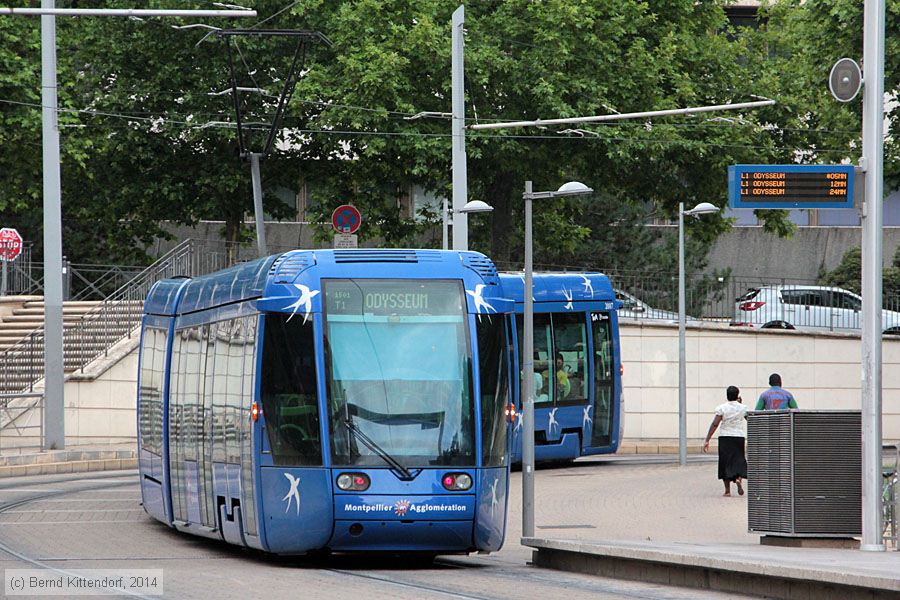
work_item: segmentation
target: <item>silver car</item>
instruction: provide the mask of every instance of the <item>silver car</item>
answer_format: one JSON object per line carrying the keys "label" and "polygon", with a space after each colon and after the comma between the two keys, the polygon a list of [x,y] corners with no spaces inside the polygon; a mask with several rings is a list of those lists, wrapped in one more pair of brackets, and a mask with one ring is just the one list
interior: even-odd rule
{"label": "silver car", "polygon": [[[859,331],[861,327],[861,297],[850,291],[833,287],[798,285],[777,285],[751,288],[736,300],[732,325],[768,328],[793,329],[797,328],[820,329],[835,331]],[[889,334],[900,334],[900,311],[882,310],[882,331]]]}
{"label": "silver car", "polygon": [[674,312],[653,308],[632,295],[619,289],[615,289],[615,297],[622,302],[622,306],[618,311],[619,317],[638,319],[651,319],[674,323],[678,323],[678,314]]}

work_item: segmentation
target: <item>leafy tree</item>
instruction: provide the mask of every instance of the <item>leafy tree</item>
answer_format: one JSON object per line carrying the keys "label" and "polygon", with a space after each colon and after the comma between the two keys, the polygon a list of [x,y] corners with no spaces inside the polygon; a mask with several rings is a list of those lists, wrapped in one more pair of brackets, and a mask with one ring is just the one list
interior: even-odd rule
{"label": "leafy tree", "polygon": [[[513,0],[472,3],[467,8],[466,72],[469,121],[493,119],[512,120],[556,117],[670,108],[748,99],[756,91],[751,75],[739,60],[748,50],[745,41],[721,34],[727,25],[721,3],[684,1],[572,3],[559,0],[540,3]],[[305,173],[337,172],[344,191],[368,214],[374,213],[374,227],[366,232],[392,243],[407,238],[381,211],[395,193],[383,185],[419,182],[444,195],[450,196],[449,121],[409,121],[402,118],[420,110],[447,112],[450,100],[450,14],[455,7],[442,2],[363,0],[342,3],[302,0],[293,10],[309,27],[325,32],[334,42],[333,55],[321,55],[296,91],[293,111],[306,126],[295,137],[305,142]],[[473,244],[501,262],[521,260],[522,186],[530,178],[537,189],[553,189],[570,178],[583,181],[600,191],[591,198],[565,200],[535,207],[536,255],[569,255],[592,237],[598,245],[614,238],[585,224],[592,214],[619,214],[619,206],[645,205],[673,216],[678,201],[712,200],[724,205],[726,166],[734,162],[761,161],[778,155],[777,140],[764,130],[729,126],[704,118],[596,126],[579,138],[561,132],[565,127],[481,133],[470,131],[467,136],[469,196],[490,202],[496,208],[490,217],[470,219]],[[721,217],[706,220],[699,237],[710,241],[728,226]],[[775,230],[787,231],[783,214],[771,211],[762,216]],[[317,207],[323,219],[338,200]],[[319,160],[344,154],[352,160]]]}
{"label": "leafy tree", "polygon": [[[583,131],[564,133],[565,127],[467,133],[469,197],[489,201],[496,209],[491,215],[470,218],[472,246],[509,265],[522,260],[522,187],[529,178],[537,190],[554,189],[565,180],[578,179],[598,190],[593,196],[538,204],[535,208],[536,255],[540,261],[649,272],[673,266],[672,236],[654,237],[641,226],[651,214],[674,219],[678,202],[711,201],[724,207],[726,166],[743,162],[838,161],[858,154],[859,104],[841,105],[828,98],[825,79],[836,57],[861,54],[862,8],[855,0],[787,0],[763,9],[764,28],[736,31],[728,26],[721,0],[604,0],[599,2],[484,0],[467,5],[466,71],[468,120],[512,120],[662,109],[746,100],[754,93],[778,99],[777,106],[758,111],[586,126]],[[239,160],[233,127],[203,127],[204,123],[234,120],[230,96],[214,94],[229,84],[224,46],[212,38],[197,45],[205,31],[172,29],[181,20],[58,19],[60,106],[96,112],[62,113],[64,248],[73,260],[130,261],[141,259],[141,247],[162,232],[160,221],[192,224],[201,219],[224,220],[227,239],[245,239],[244,216],[252,211],[249,168]],[[429,0],[301,0],[286,10],[283,0],[250,1],[270,27],[322,30],[335,44],[311,48],[273,157],[263,164],[264,190],[296,189],[302,176],[318,190],[310,215],[324,221],[337,204],[352,200],[365,214],[362,236],[389,245],[434,244],[435,213],[420,222],[400,215],[397,204],[410,183],[450,197],[450,127],[448,119],[405,119],[418,111],[447,112],[450,105],[450,16],[455,4]],[[17,151],[0,155],[0,218],[39,231],[40,179],[39,20],[6,18],[0,21],[0,99],[28,102],[32,107],[5,103],[0,110],[0,143]],[[240,84],[277,92],[291,55],[275,39],[241,39],[236,64]],[[729,225],[720,214],[688,227],[688,263],[700,269],[705,248]],[[896,111],[890,115],[886,150],[887,190],[900,184]],[[896,90],[900,81],[900,39],[888,36],[886,90]],[[782,211],[760,211],[765,228],[785,236],[793,229]],[[272,115],[272,98],[246,98],[259,101],[249,118],[261,122]],[[900,0],[888,0],[888,32],[900,29]],[[276,217],[286,215],[284,206],[269,192],[265,208]],[[127,6],[126,0],[112,0],[106,6]]]}
{"label": "leafy tree", "polygon": [[[861,63],[863,48],[863,3],[852,0],[787,0],[769,3],[761,9],[761,18],[766,25],[752,39],[754,70],[758,72],[759,93],[779,99],[779,104],[766,111],[766,118],[779,127],[780,142],[785,149],[805,148],[802,158],[806,162],[840,162],[847,159],[855,161],[859,158],[861,139],[862,94],[851,103],[840,103],[831,96],[827,83],[831,67],[839,58],[852,57]],[[886,0],[885,75],[884,88],[887,93],[895,93],[900,87],[900,36],[891,34],[900,31],[900,0]],[[900,188],[900,145],[896,142],[900,128],[900,111],[888,110],[885,115],[885,190]]]}
{"label": "leafy tree", "polygon": [[[855,247],[848,250],[844,255],[840,263],[836,268],[820,277],[819,284],[824,285],[838,287],[850,290],[858,294],[861,293],[861,276],[862,256],[861,247]],[[883,272],[882,289],[885,308],[892,308],[896,310],[900,299],[900,248],[898,248],[894,255],[891,266],[884,268]]]}
{"label": "leafy tree", "polygon": [[[74,261],[134,263],[146,259],[143,249],[158,237],[166,237],[163,221],[195,225],[199,220],[223,220],[226,240],[245,240],[244,216],[253,209],[248,165],[240,160],[234,127],[203,125],[235,121],[230,95],[211,95],[230,86],[225,48],[214,36],[197,45],[206,31],[174,29],[183,19],[57,18],[60,100],[61,113],[62,191],[64,252]],[[40,112],[40,70],[39,19],[2,18],[0,27],[13,46],[0,45],[0,78],[1,98],[21,98],[32,105],[4,105],[0,118],[0,141],[8,148],[23,148],[23,153],[3,153],[0,164],[8,196],[0,198],[0,215],[4,220],[31,223],[29,230],[37,230],[41,219]],[[286,72],[284,48],[278,41],[255,39],[251,44],[240,40],[246,61],[258,61],[244,71],[259,70],[258,77],[268,85]],[[263,164],[264,189],[270,192],[279,185],[296,189],[297,178],[282,154]],[[286,206],[269,192],[264,199],[267,211],[277,217],[286,215]],[[284,5],[280,0],[260,0],[255,3],[262,14],[273,14]],[[107,2],[109,8],[132,6],[128,1]],[[267,98],[257,112],[265,113],[274,102]],[[234,24],[220,19],[215,25],[226,27]],[[152,1],[151,7],[166,4]],[[207,3],[195,2],[194,9]]]}

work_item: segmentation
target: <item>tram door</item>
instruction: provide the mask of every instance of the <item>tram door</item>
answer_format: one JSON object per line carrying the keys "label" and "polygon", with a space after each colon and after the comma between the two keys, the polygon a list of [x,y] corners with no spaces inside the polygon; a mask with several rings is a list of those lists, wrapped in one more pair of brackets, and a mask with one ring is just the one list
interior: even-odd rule
{"label": "tram door", "polygon": [[[534,345],[533,363],[534,375],[534,409],[535,437],[538,442],[553,439],[558,439],[559,433],[558,427],[547,426],[555,417],[555,413],[551,415],[551,410],[554,406],[554,390],[552,369],[553,361],[553,356],[551,326],[551,317],[549,313],[534,313],[533,341]],[[524,324],[523,315],[519,314],[517,318],[517,327],[520,375],[524,374]],[[520,410],[524,400],[525,386],[520,376],[520,389],[521,393]]]}
{"label": "tram door", "polygon": [[615,405],[614,404],[614,349],[612,339],[610,318],[608,313],[593,312],[591,316],[591,331],[593,346],[593,367],[594,383],[592,433],[590,439],[590,447],[602,447],[610,445],[612,441],[612,424]]}
{"label": "tram door", "polygon": [[[576,435],[582,424],[582,417],[589,398],[588,361],[586,322],[585,312],[567,312],[563,313],[534,313],[534,378],[535,434],[538,441],[552,444],[559,443],[565,434]],[[520,314],[517,318],[519,348],[523,348],[523,319]]]}

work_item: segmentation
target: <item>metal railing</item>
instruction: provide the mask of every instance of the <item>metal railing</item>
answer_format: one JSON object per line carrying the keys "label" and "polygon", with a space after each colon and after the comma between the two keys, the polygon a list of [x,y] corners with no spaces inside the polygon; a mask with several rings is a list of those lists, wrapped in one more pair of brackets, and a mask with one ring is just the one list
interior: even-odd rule
{"label": "metal railing", "polygon": [[43,393],[20,393],[18,394],[0,394],[0,454],[10,450],[41,449],[43,445]]}
{"label": "metal railing", "polygon": [[[110,347],[131,335],[141,320],[143,302],[151,286],[161,279],[178,275],[193,275],[196,261],[195,242],[189,240],[176,246],[153,264],[110,295],[99,305],[82,316],[78,323],[64,326],[64,368],[68,372],[80,369],[96,358],[107,353]],[[35,382],[43,376],[44,328],[39,328],[24,337],[17,343],[0,353],[0,392],[12,392],[33,391]]]}
{"label": "metal railing", "polygon": [[[193,277],[222,269],[237,263],[258,258],[255,247],[224,242],[187,240],[172,248],[156,261],[108,295],[100,304],[81,316],[77,323],[65,323],[63,338],[65,372],[71,372],[82,369],[93,361],[108,354],[110,348],[122,340],[132,337],[139,326],[143,312],[143,303],[153,285],[160,280],[177,276]],[[44,354],[44,328],[38,328],[4,351],[0,352],[0,393],[33,391],[35,382],[43,376]],[[273,253],[291,248],[269,248]],[[123,275],[127,272],[123,269],[119,272]]]}
{"label": "metal railing", "polygon": [[891,546],[896,550],[900,551],[900,444],[884,444],[882,448],[882,464],[883,486],[882,494],[883,512],[883,541],[887,546]]}
{"label": "metal railing", "polygon": [[[799,327],[833,331],[860,331],[861,302],[845,289],[821,285],[815,280],[739,276],[728,274],[691,274],[686,277],[686,316],[691,320],[702,320],[760,327],[765,326],[783,328]],[[624,305],[619,315],[626,318],[671,321],[678,319],[678,272],[637,272],[606,270],[593,266],[551,265],[535,265],[539,271],[600,271],[607,275]],[[884,330],[897,329],[900,333],[900,294],[886,294],[883,299]],[[499,263],[504,270],[514,270],[519,265]],[[761,290],[752,298],[752,290]]]}
{"label": "metal railing", "polygon": [[28,243],[23,246],[20,254],[14,261],[4,261],[5,276],[5,288],[0,289],[0,293],[4,295],[25,295],[33,293],[36,288],[41,286],[40,280],[35,281],[35,273],[33,272],[32,251],[32,244]]}

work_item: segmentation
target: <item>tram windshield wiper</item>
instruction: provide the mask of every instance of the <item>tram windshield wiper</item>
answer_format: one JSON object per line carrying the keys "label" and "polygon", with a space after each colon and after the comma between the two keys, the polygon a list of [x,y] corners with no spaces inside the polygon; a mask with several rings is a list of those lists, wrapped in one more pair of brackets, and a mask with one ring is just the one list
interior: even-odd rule
{"label": "tram windshield wiper", "polygon": [[399,478],[404,481],[410,481],[414,479],[415,475],[395,458],[359,429],[348,416],[340,421],[348,430],[365,446],[381,458],[397,473]]}

